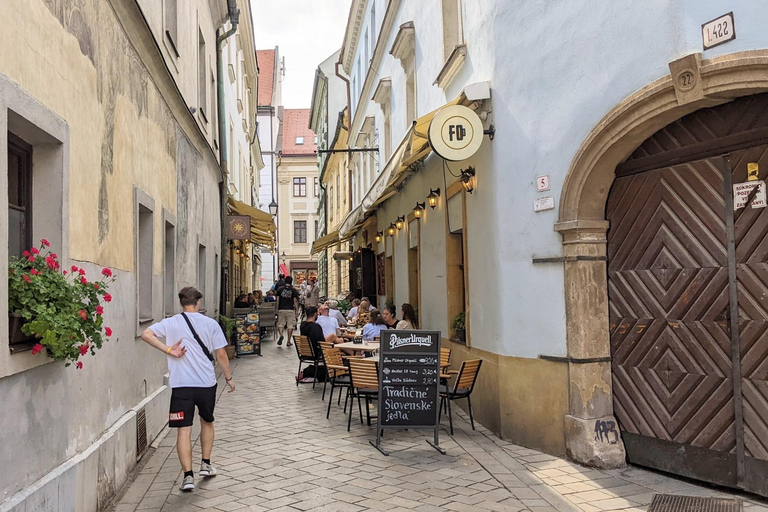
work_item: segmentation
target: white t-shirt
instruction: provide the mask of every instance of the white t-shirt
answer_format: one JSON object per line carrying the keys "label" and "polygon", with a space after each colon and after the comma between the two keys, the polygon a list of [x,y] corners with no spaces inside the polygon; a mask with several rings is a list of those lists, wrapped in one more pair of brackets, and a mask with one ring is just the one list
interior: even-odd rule
{"label": "white t-shirt", "polygon": [[347,315],[347,318],[350,319],[355,318],[357,315],[358,311],[358,307],[352,307],[349,311]]}
{"label": "white t-shirt", "polygon": [[340,326],[344,326],[347,325],[347,321],[343,314],[338,310],[336,309],[330,309],[329,311],[329,315],[331,318],[335,318],[338,322]]}
{"label": "white t-shirt", "polygon": [[339,327],[339,323],[336,319],[329,316],[322,315],[318,315],[316,322],[322,327],[324,336],[328,336],[330,334],[338,334]]}
{"label": "white t-shirt", "polygon": [[[211,387],[217,384],[213,364],[204,353],[181,314],[178,314],[152,325],[150,329],[158,338],[165,339],[166,346],[171,346],[180,340],[186,349],[185,356],[178,358],[167,355],[169,373],[169,383],[171,388],[188,387]],[[221,328],[216,321],[202,314],[190,312],[186,314],[201,340],[212,354],[216,350],[227,346],[227,341]]]}

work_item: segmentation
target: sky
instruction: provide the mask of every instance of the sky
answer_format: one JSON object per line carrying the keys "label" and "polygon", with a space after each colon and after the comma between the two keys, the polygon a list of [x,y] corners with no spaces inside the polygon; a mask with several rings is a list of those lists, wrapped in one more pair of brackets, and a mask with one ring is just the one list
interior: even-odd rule
{"label": "sky", "polygon": [[285,58],[286,74],[282,85],[283,103],[286,108],[310,108],[315,71],[318,65],[341,47],[352,0],[250,0],[254,24],[256,46],[258,50],[273,48],[279,46],[280,55]]}

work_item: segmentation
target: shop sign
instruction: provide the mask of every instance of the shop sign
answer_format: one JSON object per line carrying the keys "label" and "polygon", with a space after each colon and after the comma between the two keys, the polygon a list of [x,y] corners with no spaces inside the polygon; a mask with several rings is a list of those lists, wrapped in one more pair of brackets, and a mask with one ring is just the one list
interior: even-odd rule
{"label": "shop sign", "polygon": [[[766,189],[764,179],[757,181],[751,181],[739,183],[733,185],[734,203],[734,211],[746,207],[749,202],[752,208],[765,208],[768,204],[766,200]],[[751,201],[749,201],[750,195],[754,196]],[[755,187],[758,190],[752,194]]]}
{"label": "shop sign", "polygon": [[481,146],[484,133],[482,122],[477,114],[467,107],[460,105],[451,105],[442,109],[433,117],[428,130],[429,143],[435,153],[442,158],[449,161],[458,161],[465,160],[475,154]]}
{"label": "shop sign", "polygon": [[251,219],[250,216],[227,216],[227,238],[231,240],[245,240],[250,238],[250,234],[251,228],[250,223]]}
{"label": "shop sign", "polygon": [[706,50],[727,42],[736,38],[733,12],[730,12],[702,25],[703,48]]}

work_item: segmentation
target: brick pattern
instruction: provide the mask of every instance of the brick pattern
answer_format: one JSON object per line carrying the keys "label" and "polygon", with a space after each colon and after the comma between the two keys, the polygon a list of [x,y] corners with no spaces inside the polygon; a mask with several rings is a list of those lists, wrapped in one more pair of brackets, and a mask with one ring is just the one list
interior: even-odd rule
{"label": "brick pattern", "polygon": [[[235,360],[236,393],[222,393],[216,408],[216,439],[212,461],[219,470],[219,476],[204,480],[196,478],[197,489],[191,494],[178,491],[181,475],[174,444],[175,432],[154,443],[156,450],[113,510],[117,512],[228,511],[301,511],[324,512],[391,511],[395,512],[468,511],[646,511],[656,491],[699,496],[724,496],[728,495],[634,467],[609,471],[591,469],[501,440],[476,422],[477,430],[473,432],[464,413],[454,407],[455,436],[449,437],[445,417],[440,441],[448,454],[442,457],[425,442],[432,432],[387,431],[383,443],[392,455],[384,457],[367,442],[375,437],[375,427],[361,424],[356,409],[350,433],[346,432],[346,419],[341,406],[332,405],[330,420],[326,420],[321,386],[295,385],[295,350],[266,342],[263,358],[247,357]],[[768,507],[749,501],[744,504],[748,512],[768,511]],[[199,468],[200,453],[198,444],[194,448],[195,471]]]}

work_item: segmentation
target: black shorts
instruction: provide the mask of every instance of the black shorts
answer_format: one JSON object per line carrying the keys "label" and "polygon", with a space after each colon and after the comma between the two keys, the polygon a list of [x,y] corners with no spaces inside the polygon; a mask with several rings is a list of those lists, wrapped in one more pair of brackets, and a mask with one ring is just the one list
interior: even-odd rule
{"label": "black shorts", "polygon": [[173,388],[170,403],[169,422],[169,426],[175,428],[192,426],[195,407],[197,407],[200,417],[205,421],[211,423],[214,421],[214,411],[217,385],[208,388],[188,387]]}

